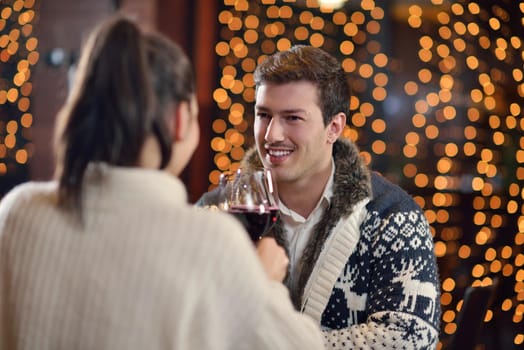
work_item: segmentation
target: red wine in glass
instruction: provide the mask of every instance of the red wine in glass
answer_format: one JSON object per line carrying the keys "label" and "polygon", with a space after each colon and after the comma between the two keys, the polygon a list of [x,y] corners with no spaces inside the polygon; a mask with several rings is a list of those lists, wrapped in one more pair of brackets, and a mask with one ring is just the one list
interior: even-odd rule
{"label": "red wine in glass", "polygon": [[267,207],[263,206],[257,207],[251,207],[240,205],[234,205],[229,208],[228,212],[237,218],[242,224],[249,234],[252,241],[254,242],[258,241],[263,234],[276,222],[278,213],[278,207]]}

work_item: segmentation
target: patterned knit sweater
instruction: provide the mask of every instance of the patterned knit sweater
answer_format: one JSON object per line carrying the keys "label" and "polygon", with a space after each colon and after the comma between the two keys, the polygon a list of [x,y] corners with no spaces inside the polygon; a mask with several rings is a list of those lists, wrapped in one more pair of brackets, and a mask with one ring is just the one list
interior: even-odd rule
{"label": "patterned knit sweater", "polygon": [[[361,159],[355,145],[345,140],[335,142],[333,155],[335,160],[334,193],[331,203],[316,226],[300,260],[297,270],[298,287],[290,292],[296,307],[316,320],[323,330],[326,347],[332,349],[434,349],[437,345],[440,316],[440,292],[436,261],[429,225],[421,209],[407,193],[378,174],[370,172]],[[246,170],[262,165],[253,148],[247,154],[242,165]],[[277,222],[271,234],[286,248],[286,238],[282,222]]]}

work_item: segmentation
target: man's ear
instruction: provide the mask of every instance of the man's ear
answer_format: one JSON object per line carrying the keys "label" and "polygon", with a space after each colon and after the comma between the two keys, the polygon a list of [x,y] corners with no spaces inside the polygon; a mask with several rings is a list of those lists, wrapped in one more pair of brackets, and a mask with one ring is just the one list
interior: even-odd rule
{"label": "man's ear", "polygon": [[173,134],[175,142],[179,142],[184,140],[186,136],[189,125],[191,121],[190,108],[188,101],[182,101],[176,106],[173,121],[174,125]]}
{"label": "man's ear", "polygon": [[328,126],[328,142],[331,143],[335,143],[335,142],[343,131],[346,124],[346,116],[343,112],[336,114],[329,123]]}

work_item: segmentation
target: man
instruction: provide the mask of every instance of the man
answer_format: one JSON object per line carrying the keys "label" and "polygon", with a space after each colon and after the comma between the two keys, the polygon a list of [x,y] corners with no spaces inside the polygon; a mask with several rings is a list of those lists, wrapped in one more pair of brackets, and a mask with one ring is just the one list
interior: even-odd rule
{"label": "man", "polygon": [[320,49],[306,46],[296,46],[287,51],[276,53],[258,66],[255,73],[256,97],[254,130],[256,147],[247,152],[241,166],[246,171],[262,166],[271,169],[279,194],[280,218],[271,233],[288,252],[290,259],[289,273],[285,282],[289,289],[296,308],[315,319],[322,327],[326,347],[336,349],[433,349],[437,345],[440,316],[438,275],[429,226],[421,210],[408,194],[379,175],[368,170],[354,144],[348,140],[340,138],[349,112],[350,91],[345,74],[337,60]]}

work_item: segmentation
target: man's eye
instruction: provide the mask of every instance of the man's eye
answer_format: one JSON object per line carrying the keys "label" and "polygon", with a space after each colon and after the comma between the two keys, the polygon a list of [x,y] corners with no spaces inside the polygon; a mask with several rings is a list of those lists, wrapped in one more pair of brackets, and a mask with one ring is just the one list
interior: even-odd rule
{"label": "man's eye", "polygon": [[258,112],[256,115],[258,118],[267,118],[269,117],[267,113]]}
{"label": "man's eye", "polygon": [[301,117],[297,116],[290,115],[292,116],[287,116],[286,119],[290,121],[297,121],[302,119]]}

